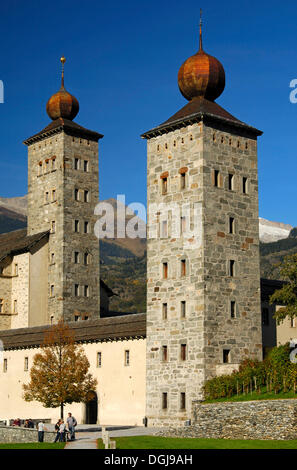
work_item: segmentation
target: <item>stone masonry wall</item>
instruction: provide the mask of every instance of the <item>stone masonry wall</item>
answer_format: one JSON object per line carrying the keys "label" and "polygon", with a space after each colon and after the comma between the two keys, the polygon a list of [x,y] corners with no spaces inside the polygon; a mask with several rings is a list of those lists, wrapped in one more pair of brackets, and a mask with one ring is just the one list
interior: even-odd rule
{"label": "stone masonry wall", "polygon": [[[156,228],[156,234],[148,234],[147,247],[147,409],[148,425],[153,426],[183,423],[189,415],[191,402],[199,397],[201,385],[204,380],[203,336],[204,324],[203,306],[204,302],[203,278],[204,274],[201,231],[202,214],[197,214],[199,229],[198,239],[182,232],[178,237],[173,231],[180,222],[183,207],[190,203],[192,210],[195,203],[201,206],[203,199],[203,140],[202,125],[195,124],[148,140],[148,167],[147,172],[148,196],[148,230]],[[167,178],[168,194],[162,194],[162,178],[165,174]],[[168,277],[164,280],[162,271],[164,262],[168,262]],[[186,361],[181,358],[181,344],[186,344]],[[162,408],[162,393],[167,393],[167,409]],[[182,276],[181,267],[181,259],[186,259],[186,274]],[[185,187],[181,188],[181,172],[185,168]],[[181,393],[186,393],[185,410],[181,406]],[[167,361],[162,358],[164,346],[167,346]],[[167,319],[163,314],[163,303],[167,303]],[[182,316],[181,302],[185,302],[185,317]],[[167,218],[167,234],[163,232],[163,223]],[[156,207],[152,210],[154,203]],[[166,211],[168,207],[168,218]]]}
{"label": "stone masonry wall", "polygon": [[[147,257],[147,410],[148,424],[153,426],[183,423],[190,415],[191,402],[202,397],[202,386],[205,380],[237,368],[241,360],[246,356],[262,359],[258,209],[257,140],[227,125],[220,128],[200,122],[148,139],[148,234]],[[175,227],[183,224],[181,218],[185,214],[189,229],[177,235],[173,233]],[[230,259],[235,262],[233,277],[230,271]],[[181,352],[182,344],[187,350],[183,361]],[[186,311],[183,317],[181,301],[186,303]],[[167,278],[163,276],[164,263],[167,263]],[[164,319],[163,304],[167,304],[167,315]],[[167,394],[167,407],[163,406],[164,394]],[[232,185],[229,189],[229,174],[233,175]],[[230,218],[233,218],[233,230],[230,234]],[[246,191],[243,191],[243,178],[246,178]],[[187,204],[189,208],[188,214],[182,213]],[[228,358],[224,360],[224,351],[229,351]],[[231,302],[236,304],[231,315]],[[164,193],[164,178],[168,189]],[[218,176],[215,186],[215,171]]]}
{"label": "stone masonry wall", "polygon": [[[48,323],[61,317],[67,321],[74,320],[75,315],[93,317],[99,316],[99,242],[94,233],[94,226],[95,222],[94,209],[98,201],[98,143],[81,138],[70,136],[63,132],[28,145],[28,235],[51,229],[49,241],[48,310]],[[84,263],[84,254],[89,253],[88,264]],[[75,251],[79,252],[78,263],[74,261]],[[75,220],[79,220],[79,227],[75,233]],[[75,284],[79,285],[78,295],[75,295]],[[75,199],[75,190],[78,190],[79,200]],[[85,234],[85,222],[89,224]],[[85,191],[89,192],[85,201]],[[87,285],[89,292],[85,291]]]}
{"label": "stone masonry wall", "polygon": [[158,432],[158,435],[176,437],[206,438],[225,439],[244,439],[285,440],[296,439],[297,431],[297,399],[288,399],[286,400],[277,400],[255,401],[248,402],[203,404],[198,403],[194,404],[193,411],[193,417],[191,426],[175,428],[170,427]]}
{"label": "stone masonry wall", "polygon": [[[205,324],[205,380],[225,372],[229,373],[231,367],[235,369],[238,363],[246,357],[262,359],[262,338],[260,296],[259,222],[258,213],[257,141],[251,138],[204,125],[203,130],[203,166],[204,210],[203,215],[204,237]],[[228,363],[223,363],[223,350],[230,350]],[[235,262],[233,277],[230,272],[230,259]],[[214,171],[219,173],[217,187],[214,183]],[[230,233],[230,218],[233,218],[233,233]],[[233,316],[231,314],[231,301],[235,303]],[[243,192],[243,178],[246,178],[246,190]],[[229,188],[229,175],[233,175],[231,186]]]}
{"label": "stone masonry wall", "polygon": [[[0,426],[0,443],[21,443],[34,442],[38,442],[38,432],[36,429],[32,429],[20,427],[6,426]],[[44,442],[54,442],[56,432],[46,431],[44,433]]]}
{"label": "stone masonry wall", "polygon": [[[12,283],[12,288],[11,301],[12,305],[11,309],[12,313],[16,313],[16,315],[13,315],[11,319],[11,329],[21,328],[25,328],[29,326],[29,317],[28,313],[29,307],[29,261],[30,253],[25,253],[15,256],[14,256],[12,264],[14,270],[17,264],[17,273],[13,272]],[[15,299],[17,303],[16,308],[16,312],[14,312],[14,304]]]}

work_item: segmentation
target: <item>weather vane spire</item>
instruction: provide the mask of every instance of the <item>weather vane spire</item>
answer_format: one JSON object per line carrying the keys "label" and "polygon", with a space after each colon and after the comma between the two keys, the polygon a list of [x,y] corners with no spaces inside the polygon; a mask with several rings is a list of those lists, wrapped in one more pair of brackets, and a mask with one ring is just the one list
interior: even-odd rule
{"label": "weather vane spire", "polygon": [[63,55],[60,59],[60,61],[62,64],[62,72],[61,85],[64,89],[64,65],[66,61],[66,59]]}
{"label": "weather vane spire", "polygon": [[200,14],[199,31],[199,50],[202,50],[202,8],[200,8]]}

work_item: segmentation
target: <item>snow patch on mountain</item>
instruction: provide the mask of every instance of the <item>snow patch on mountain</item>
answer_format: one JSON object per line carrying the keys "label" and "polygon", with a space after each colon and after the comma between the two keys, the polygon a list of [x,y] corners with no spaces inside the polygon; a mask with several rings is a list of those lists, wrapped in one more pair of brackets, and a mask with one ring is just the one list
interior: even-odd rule
{"label": "snow patch on mountain", "polygon": [[291,225],[278,222],[274,222],[267,220],[263,218],[259,218],[259,233],[261,242],[272,242],[287,238],[289,235],[293,227]]}

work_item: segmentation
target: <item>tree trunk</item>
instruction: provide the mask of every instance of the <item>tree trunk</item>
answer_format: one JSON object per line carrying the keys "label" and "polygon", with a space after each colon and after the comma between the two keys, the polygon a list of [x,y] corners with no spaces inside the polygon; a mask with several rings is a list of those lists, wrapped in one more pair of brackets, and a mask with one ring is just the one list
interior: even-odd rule
{"label": "tree trunk", "polygon": [[65,403],[61,402],[60,407],[60,418],[63,419],[64,419],[64,404]]}

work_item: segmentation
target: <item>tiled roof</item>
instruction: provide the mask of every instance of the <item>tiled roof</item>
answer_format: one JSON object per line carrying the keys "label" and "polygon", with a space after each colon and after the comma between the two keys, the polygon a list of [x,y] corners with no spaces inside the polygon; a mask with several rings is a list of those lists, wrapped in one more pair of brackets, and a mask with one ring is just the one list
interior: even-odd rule
{"label": "tiled roof", "polygon": [[[74,331],[75,340],[82,343],[89,342],[98,342],[138,338],[142,338],[146,336],[146,314],[131,314],[124,316],[105,318],[99,318],[95,320],[88,320],[69,323],[69,327]],[[43,342],[44,334],[50,327],[48,324],[47,326],[35,327],[0,331],[0,338],[3,342],[4,349],[20,349],[40,346]]]}
{"label": "tiled roof", "polygon": [[48,236],[49,231],[40,232],[40,233],[29,236],[27,236],[27,229],[25,228],[0,235],[0,261],[4,259],[6,256],[11,255],[13,256],[17,254],[28,252],[32,246],[39,242],[43,238]]}
{"label": "tiled roof", "polygon": [[85,128],[72,121],[63,118],[59,118],[53,121],[40,132],[25,140],[24,143],[26,145],[30,145],[33,143],[43,139],[45,137],[64,131],[66,134],[74,136],[83,137],[89,140],[97,141],[104,136],[103,135]]}
{"label": "tiled roof", "polygon": [[239,120],[216,103],[207,100],[202,97],[199,97],[192,100],[166,121],[160,125],[142,134],[142,138],[150,138],[173,130],[202,120],[215,121],[244,130],[246,132],[256,136],[262,134],[262,132],[251,126],[250,126]]}

